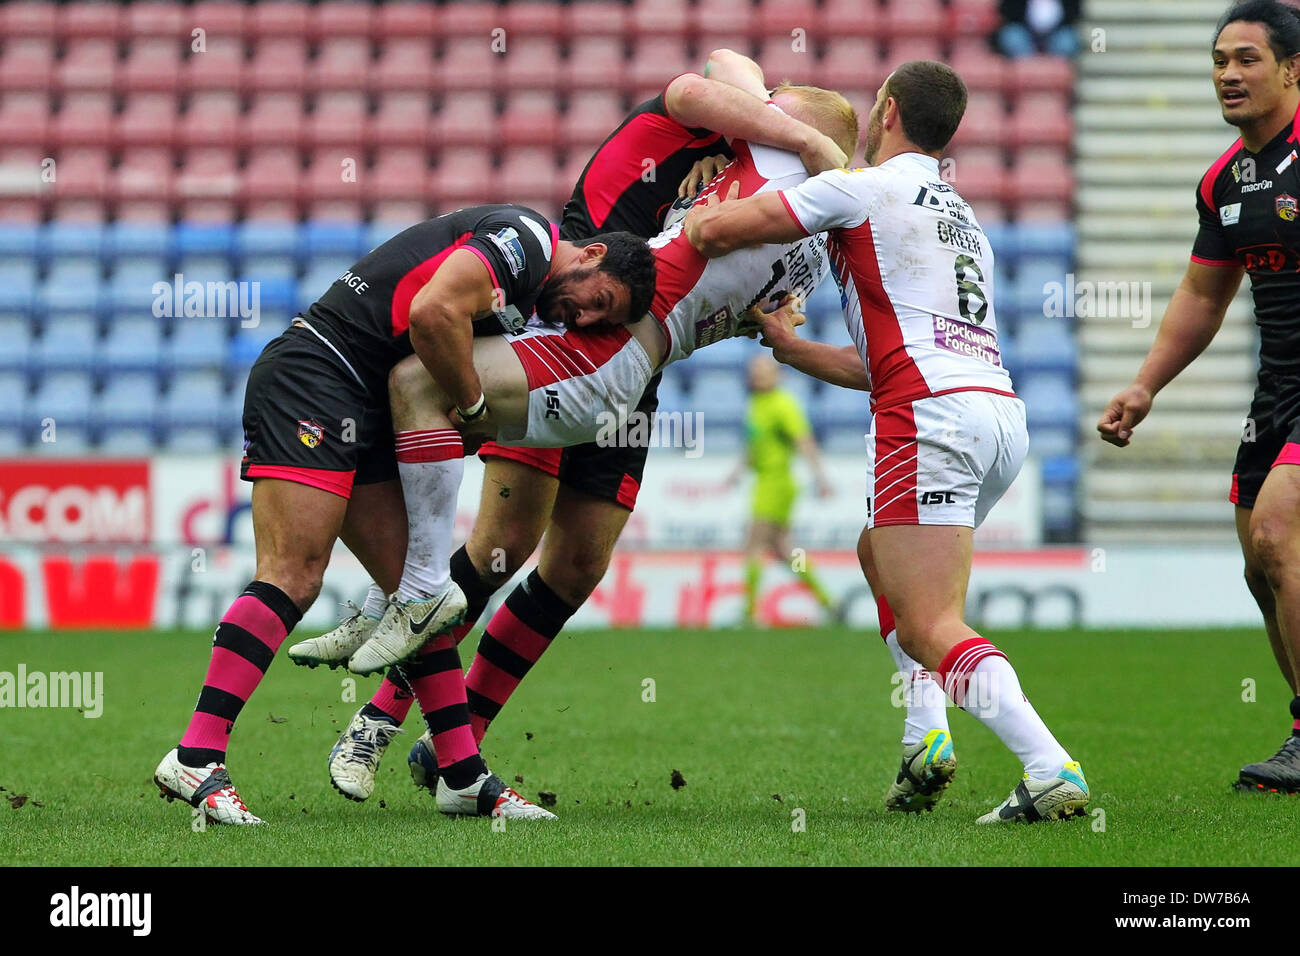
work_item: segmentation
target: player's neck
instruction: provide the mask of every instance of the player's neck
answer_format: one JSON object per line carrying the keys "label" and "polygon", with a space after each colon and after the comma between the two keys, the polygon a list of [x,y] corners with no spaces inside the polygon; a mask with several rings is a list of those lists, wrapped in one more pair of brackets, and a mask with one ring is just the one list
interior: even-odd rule
{"label": "player's neck", "polygon": [[896,145],[887,147],[883,143],[871,165],[880,166],[891,159],[903,154],[914,153],[924,156],[928,156],[938,161],[939,153],[929,153],[910,143],[900,143]]}
{"label": "player's neck", "polygon": [[1240,127],[1243,147],[1251,153],[1257,153],[1264,149],[1275,137],[1294,123],[1295,115],[1300,105],[1300,86],[1289,95],[1270,113],[1261,117],[1249,126]]}

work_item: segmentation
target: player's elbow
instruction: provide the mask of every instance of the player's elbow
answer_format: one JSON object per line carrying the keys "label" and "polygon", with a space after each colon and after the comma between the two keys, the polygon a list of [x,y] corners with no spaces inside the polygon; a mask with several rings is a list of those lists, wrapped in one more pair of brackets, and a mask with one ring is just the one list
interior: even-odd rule
{"label": "player's elbow", "polygon": [[709,81],[699,74],[693,73],[686,73],[674,79],[665,91],[665,106],[671,118],[684,126],[700,126],[702,104],[707,98]]}

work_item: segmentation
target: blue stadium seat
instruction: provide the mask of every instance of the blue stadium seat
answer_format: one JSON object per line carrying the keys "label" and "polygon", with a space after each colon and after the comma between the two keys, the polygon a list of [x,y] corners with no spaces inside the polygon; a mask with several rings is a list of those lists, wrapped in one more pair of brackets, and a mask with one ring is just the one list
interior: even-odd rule
{"label": "blue stadium seat", "polygon": [[296,293],[296,305],[298,311],[304,311],[327,291],[334,281],[347,272],[353,262],[335,258],[326,258],[314,261],[298,283]]}
{"label": "blue stadium seat", "polygon": [[1067,319],[1040,318],[1023,321],[1019,327],[1016,339],[1018,350],[1018,368],[1022,374],[1041,371],[1064,372],[1073,372],[1077,364],[1077,350]]}
{"label": "blue stadium seat", "polygon": [[219,427],[224,443],[231,447],[238,447],[243,435],[242,419],[244,399],[244,382],[240,381],[235,383],[226,391],[220,408]]}
{"label": "blue stadium seat", "polygon": [[229,258],[223,255],[203,254],[181,256],[176,262],[176,271],[182,274],[187,283],[192,281],[205,282],[225,282],[234,280],[235,272]]}
{"label": "blue stadium seat", "polygon": [[228,331],[231,321],[215,318],[186,318],[178,321],[163,349],[164,361],[169,369],[179,371],[208,368],[220,370],[224,365],[229,338]]}
{"label": "blue stadium seat", "polygon": [[1042,459],[1057,458],[1075,454],[1077,447],[1075,426],[1058,425],[1054,426],[1036,425],[1030,428],[1030,454]]}
{"label": "blue stadium seat", "polygon": [[[83,458],[92,452],[91,432],[86,425],[74,424],[65,417],[57,419],[53,441],[36,440],[28,446],[27,453],[35,457],[72,457]],[[34,434],[43,434],[39,428]]]}
{"label": "blue stadium seat", "polygon": [[36,343],[32,355],[32,363],[37,368],[47,370],[77,370],[88,373],[92,368],[97,350],[97,333],[95,320],[87,316],[67,316],[47,323],[42,336]]}
{"label": "blue stadium seat", "polygon": [[142,257],[152,257],[161,261],[172,255],[172,231],[169,224],[145,222],[117,221],[107,227],[102,250],[105,258],[113,261],[138,259]]}
{"label": "blue stadium seat", "polygon": [[674,367],[665,373],[658,390],[658,410],[665,412],[682,412],[687,410],[688,406],[687,395],[681,384],[681,379],[677,372],[679,367]]}
{"label": "blue stadium seat", "polygon": [[85,256],[98,258],[102,255],[106,230],[103,224],[96,222],[87,222],[55,220],[46,224],[40,241],[44,257],[49,261],[55,261],[68,256]]}
{"label": "blue stadium seat", "polygon": [[27,386],[26,377],[21,371],[0,371],[0,427],[18,429],[31,424],[26,418],[27,394]]}
{"label": "blue stadium seat", "polygon": [[92,400],[90,381],[87,376],[73,372],[55,372],[45,376],[27,404],[27,415],[35,424],[47,418],[54,420],[56,443],[63,441],[65,434],[71,436],[71,429],[85,428],[89,423]]}
{"label": "blue stadium seat", "polygon": [[1023,258],[1019,265],[1012,286],[1011,303],[1021,318],[1040,317],[1044,315],[1046,296],[1044,289],[1049,283],[1063,284],[1066,280],[1066,263],[1062,260],[1050,258]]}
{"label": "blue stadium seat", "polygon": [[[108,315],[126,315],[141,316],[154,315],[155,303],[159,304],[161,311],[174,311],[173,274],[158,258],[132,258],[118,262],[115,270],[102,290],[100,299],[102,311]],[[160,282],[166,286],[158,292],[153,291]]]}
{"label": "blue stadium seat", "polygon": [[165,435],[165,450],[173,454],[204,454],[222,450],[221,436],[213,429],[197,427],[171,428]]}
{"label": "blue stadium seat", "polygon": [[238,376],[246,376],[247,370],[251,367],[267,344],[283,332],[289,323],[273,323],[264,317],[257,326],[246,328],[240,327],[235,330],[234,337],[229,341],[226,364],[227,371]]}
{"label": "blue stadium seat", "polygon": [[693,379],[688,404],[691,411],[701,411],[705,413],[705,429],[737,427],[742,423],[748,396],[743,371],[706,370],[697,373]]}
{"label": "blue stadium seat", "polygon": [[299,246],[299,232],[297,224],[289,221],[246,221],[237,227],[234,234],[233,251],[235,258],[244,263],[246,269],[266,258],[275,257],[297,258]]}
{"label": "blue stadium seat", "polygon": [[367,244],[364,225],[356,222],[337,222],[311,221],[306,223],[301,233],[300,255],[305,262],[318,259],[323,256],[345,257],[350,265],[370,248]]}
{"label": "blue stadium seat", "polygon": [[122,317],[111,325],[98,350],[97,363],[100,374],[106,376],[115,375],[121,372],[144,370],[153,371],[159,369],[162,361],[162,339],[159,321],[153,318]]}
{"label": "blue stadium seat", "polygon": [[36,260],[41,253],[42,226],[32,223],[7,223],[0,231],[0,258],[7,260]]}
{"label": "blue stadium seat", "polygon": [[218,373],[206,371],[181,372],[174,378],[161,407],[162,422],[168,430],[168,444],[171,444],[171,433],[178,429],[200,429],[214,433],[211,442],[216,443],[215,433],[221,418],[220,411],[224,396],[221,377]]}
{"label": "blue stadium seat", "polygon": [[1051,255],[1069,259],[1073,259],[1075,242],[1074,227],[1068,222],[1028,222],[1016,225],[1015,229],[1020,246],[1026,254]]}
{"label": "blue stadium seat", "polygon": [[865,438],[866,428],[854,428],[850,426],[827,427],[820,436],[820,443],[824,452],[865,456],[866,449]]}
{"label": "blue stadium seat", "polygon": [[285,319],[279,323],[283,327],[297,311],[297,282],[292,273],[280,274],[259,271],[247,272],[239,277],[241,281],[256,282],[256,300],[261,314],[260,321]]}
{"label": "blue stadium seat", "polygon": [[409,222],[376,221],[368,224],[365,228],[363,239],[363,253],[371,250],[414,224]]}
{"label": "blue stadium seat", "polygon": [[995,262],[1001,261],[1013,266],[1019,256],[1020,251],[1019,234],[1017,228],[1013,225],[995,221],[986,223],[981,223],[981,227],[989,241],[994,254]]}
{"label": "blue stadium seat", "polygon": [[762,349],[755,341],[742,337],[726,339],[696,350],[692,355],[690,362],[696,375],[712,369],[741,375],[743,381],[744,371],[751,358]]}
{"label": "blue stadium seat", "polygon": [[104,455],[131,457],[151,454],[157,448],[154,430],[136,426],[121,426],[119,427],[106,427],[99,432],[98,452]]}
{"label": "blue stadium seat", "polygon": [[26,452],[27,443],[23,428],[17,425],[5,426],[0,424],[0,457],[18,457]]}
{"label": "blue stadium seat", "polygon": [[183,257],[195,255],[212,255],[227,258],[231,256],[234,248],[235,234],[234,226],[228,223],[203,223],[179,223],[174,228],[173,241],[177,253]]}
{"label": "blue stadium seat", "polygon": [[97,430],[129,428],[152,437],[158,417],[159,402],[155,376],[146,372],[126,372],[112,377],[96,400],[90,420]]}
{"label": "blue stadium seat", "polygon": [[4,343],[0,351],[0,371],[9,370],[22,371],[29,367],[34,349],[31,325],[27,319],[13,316],[0,316],[0,342]]}
{"label": "blue stadium seat", "polygon": [[36,302],[37,286],[37,268],[34,260],[18,257],[0,263],[0,313],[14,312],[28,314]]}
{"label": "blue stadium seat", "polygon": [[68,313],[91,315],[96,314],[101,296],[101,271],[98,261],[94,259],[75,258],[55,262],[40,287],[37,300],[38,306],[48,317]]}
{"label": "blue stadium seat", "polygon": [[1050,373],[1040,373],[1026,378],[1017,387],[1017,392],[1026,405],[1028,422],[1031,430],[1038,426],[1073,428],[1077,425],[1078,413],[1077,397],[1069,376]]}
{"label": "blue stadium seat", "polygon": [[858,390],[826,385],[821,390],[811,408],[807,409],[809,416],[824,427],[831,428],[847,427],[856,429],[865,435],[870,419],[870,402],[869,393]]}

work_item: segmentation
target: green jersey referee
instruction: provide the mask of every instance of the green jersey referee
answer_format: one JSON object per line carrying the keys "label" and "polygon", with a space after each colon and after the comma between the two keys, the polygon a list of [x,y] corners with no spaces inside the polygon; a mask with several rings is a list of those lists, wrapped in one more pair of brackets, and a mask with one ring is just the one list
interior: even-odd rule
{"label": "green jersey referee", "polygon": [[757,594],[764,561],[768,557],[788,563],[824,608],[833,610],[833,601],[814,576],[805,555],[795,556],[789,546],[789,522],[799,488],[793,472],[794,459],[801,453],[807,459],[814,475],[818,496],[825,497],[831,493],[807,417],[794,395],[778,387],[780,367],[771,357],[764,355],[754,358],[749,367],[750,400],[745,419],[746,453],[744,466],[755,473],[752,502],[752,513],[746,545],[745,625],[754,624]]}

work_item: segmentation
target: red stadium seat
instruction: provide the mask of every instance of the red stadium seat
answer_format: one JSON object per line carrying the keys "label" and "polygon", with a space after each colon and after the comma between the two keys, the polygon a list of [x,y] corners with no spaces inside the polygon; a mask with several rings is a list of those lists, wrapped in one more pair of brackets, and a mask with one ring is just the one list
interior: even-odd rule
{"label": "red stadium seat", "polygon": [[392,90],[401,89],[426,91],[435,87],[435,78],[438,66],[433,40],[427,37],[414,38],[401,37],[392,39],[380,45],[379,59],[372,66],[372,82],[377,90]]}
{"label": "red stadium seat", "polygon": [[423,200],[378,200],[372,204],[372,221],[400,224],[414,224],[435,215],[430,206]]}
{"label": "red stadium seat", "polygon": [[[116,143],[126,147],[160,147],[171,148],[177,140],[177,97],[174,93],[154,92],[135,92],[126,97],[123,111],[116,117],[114,130]],[[227,133],[233,130],[233,123],[227,128]]]}
{"label": "red stadium seat", "polygon": [[560,66],[561,87],[568,90],[579,90],[592,89],[607,90],[621,88],[627,60],[622,39],[617,37],[586,37],[578,36],[571,42],[569,58]]}
{"label": "red stadium seat", "polygon": [[431,140],[432,115],[430,94],[417,91],[398,91],[384,94],[380,100],[377,112],[368,118],[366,140],[378,147],[403,146],[426,146]]}
{"label": "red stadium seat", "polygon": [[430,128],[430,142],[433,147],[443,149],[467,146],[493,147],[499,140],[499,126],[496,116],[494,97],[484,90],[449,93],[445,96],[441,108],[436,110]]}
{"label": "red stadium seat", "polygon": [[754,15],[754,0],[708,0],[708,2],[694,7],[691,27],[698,34],[715,34],[739,32],[748,35],[749,27]]}
{"label": "red stadium seat", "polygon": [[0,100],[0,129],[5,130],[5,146],[29,146],[44,153],[50,136],[51,116],[48,96],[44,93],[24,92],[6,92]]}
{"label": "red stadium seat", "polygon": [[203,147],[186,150],[182,158],[182,164],[175,181],[176,196],[182,201],[212,199],[232,202],[239,197],[241,182],[235,149]]}
{"label": "red stadium seat", "polygon": [[925,37],[937,39],[948,35],[949,23],[947,8],[938,0],[886,0],[880,22],[881,33],[886,37]]}
{"label": "red stadium seat", "polygon": [[1015,103],[1007,129],[1008,143],[1013,146],[1021,146],[1029,144],[1043,144],[1068,146],[1072,138],[1073,130],[1068,98],[1060,93],[1050,92],[1036,92],[1022,95]]}
{"label": "red stadium seat", "polygon": [[251,108],[242,118],[238,130],[241,141],[250,146],[275,145],[295,147],[304,140],[306,123],[301,95],[295,93],[279,92],[259,94],[253,101]]}
{"label": "red stadium seat", "polygon": [[236,90],[240,88],[246,66],[243,43],[238,37],[207,37],[204,52],[191,51],[183,66],[183,83],[189,90],[209,90],[213,89]]}
{"label": "red stadium seat", "polygon": [[[621,95],[612,91],[587,91],[575,94],[571,97],[567,111],[560,121],[560,141],[573,153],[586,158],[621,123],[625,115]],[[576,178],[566,180],[571,186]]]}
{"label": "red stadium seat", "polygon": [[55,159],[55,179],[49,194],[56,200],[77,199],[94,199],[104,203],[108,198],[113,175],[112,166],[108,158],[108,150],[99,147],[91,149],[81,148],[60,150]]}
{"label": "red stadium seat", "polygon": [[570,38],[589,37],[597,36],[623,38],[627,35],[630,19],[628,8],[619,0],[584,0],[584,2],[567,4],[562,7],[565,19],[564,35]]}
{"label": "red stadium seat", "polygon": [[759,0],[758,9],[751,21],[751,32],[758,38],[777,36],[791,38],[794,30],[803,28],[809,41],[827,39],[827,33],[821,22],[821,12],[813,0]]}
{"label": "red stadium seat", "polygon": [[991,51],[987,39],[979,36],[964,36],[955,41],[948,63],[961,77],[969,90],[999,91],[1005,88],[1009,74],[1007,62],[1003,57]]}
{"label": "red stadium seat", "polygon": [[[63,222],[105,222],[108,217],[108,202],[102,199],[60,199],[56,197],[48,204],[52,211],[51,220]],[[155,216],[156,221],[168,219],[166,204],[161,202],[154,205],[161,207],[161,213]],[[123,218],[119,212],[118,218]]]}
{"label": "red stadium seat", "polygon": [[308,35],[314,39],[323,42],[335,38],[360,38],[369,40],[373,32],[373,23],[375,19],[375,9],[370,3],[357,3],[350,0],[323,0],[318,5],[311,7],[308,22]]}
{"label": "red stadium seat", "polygon": [[371,62],[371,46],[368,38],[355,36],[345,36],[324,40],[309,68],[307,81],[309,89],[348,90],[363,90],[368,87]]}
{"label": "red stadium seat", "polygon": [[8,40],[27,37],[52,39],[56,33],[57,7],[45,2],[12,2],[0,6],[0,35]]}
{"label": "red stadium seat", "polygon": [[180,121],[179,135],[181,143],[186,146],[197,145],[230,146],[238,141],[242,121],[239,95],[232,91],[205,91],[192,95],[187,111]]}
{"label": "red stadium seat", "polygon": [[371,201],[409,200],[415,202],[423,202],[429,191],[430,172],[425,151],[419,148],[398,148],[384,150],[379,153],[375,165],[365,173],[362,192]]}
{"label": "red stadium seat", "polygon": [[30,90],[43,92],[53,87],[55,71],[54,44],[50,38],[27,37],[8,41],[0,58],[0,89],[7,91]]}
{"label": "red stadium seat", "polygon": [[979,147],[975,146],[961,147],[954,146],[944,160],[952,160],[948,168],[950,181],[961,196],[969,201],[980,200],[1003,201],[1007,176],[1001,150],[990,147]]}
{"label": "red stadium seat", "polygon": [[498,15],[500,19],[499,25],[505,26],[508,39],[516,39],[522,37],[543,37],[555,39],[567,37],[568,18],[562,5],[551,3],[510,3],[503,7]]}
{"label": "red stadium seat", "polygon": [[1072,62],[1064,57],[1042,56],[1032,56],[1011,61],[1009,67],[1009,86],[1012,91],[1051,91],[1063,93],[1071,93],[1074,87],[1074,74]]}
{"label": "red stadium seat", "polygon": [[844,37],[855,37],[879,39],[881,30],[881,19],[875,0],[824,0],[822,9],[814,22],[825,38]]}
{"label": "red stadium seat", "polygon": [[500,134],[502,143],[507,147],[528,146],[534,145],[552,147],[557,143],[559,122],[556,97],[548,91],[525,90],[508,95],[505,108],[500,119]]}
{"label": "red stadium seat", "polygon": [[[658,36],[642,39],[637,43],[626,78],[631,82],[634,93],[653,95],[662,91],[669,81],[680,73],[698,70],[704,64],[698,64],[686,53],[680,40]],[[637,103],[647,97],[643,95],[638,98]]]}
{"label": "red stadium seat", "polygon": [[1038,147],[1030,147],[1021,150],[1015,155],[1011,169],[1008,188],[1008,200],[1023,205],[1031,202],[1048,201],[1055,203],[1069,203],[1073,199],[1074,179],[1067,152],[1061,149]]}
{"label": "red stadium seat", "polygon": [[919,37],[913,36],[894,39],[886,45],[885,58],[888,69],[892,69],[904,62],[915,60],[946,60],[939,37]]}
{"label": "red stadium seat", "polygon": [[113,197],[120,201],[131,201],[139,199],[174,199],[174,170],[171,150],[157,147],[147,147],[123,150],[118,168],[114,171],[111,190]]}
{"label": "red stadium seat", "polygon": [[[171,221],[171,207],[166,201],[154,199],[121,202],[116,205],[114,219],[118,221],[165,224]],[[69,218],[71,212],[56,205],[54,213],[55,218],[62,220]],[[104,216],[101,205],[100,218]]]}
{"label": "red stadium seat", "polygon": [[451,3],[439,7],[437,11],[435,31],[438,35],[451,38],[462,38],[467,37],[482,40],[486,45],[492,38],[492,31],[503,26],[503,16],[499,7],[490,3]]}
{"label": "red stadium seat", "polygon": [[571,195],[592,154],[595,150],[583,150],[575,147],[570,149],[564,159],[557,175],[557,186],[562,187],[566,193],[566,199]]}
{"label": "red stadium seat", "polygon": [[815,84],[818,74],[818,66],[815,52],[809,45],[797,50],[792,46],[793,41],[787,37],[771,37],[763,43],[758,51],[757,62],[762,69],[769,90],[785,80],[800,84]]}
{"label": "red stadium seat", "polygon": [[317,97],[315,107],[307,125],[307,145],[324,146],[339,145],[353,147],[353,156],[363,142],[364,130],[367,118],[367,105],[365,93],[360,92],[331,91],[322,93]]}
{"label": "red stadium seat", "polygon": [[259,42],[247,67],[246,82],[251,89],[260,91],[283,90],[300,90],[305,87],[307,71],[307,44],[305,39],[296,36],[265,39]]}
{"label": "red stadium seat", "polygon": [[172,38],[151,37],[138,40],[130,44],[126,60],[119,67],[117,78],[118,89],[126,93],[141,91],[168,92],[179,90],[182,71],[182,41]]}
{"label": "red stadium seat", "polygon": [[[829,41],[825,54],[818,65],[818,85],[837,90],[849,96],[856,109],[869,111],[880,85],[888,74],[889,70],[875,43],[862,37],[842,37]],[[850,94],[849,90],[867,94],[865,103]],[[860,117],[860,125],[865,129],[866,113]]]}
{"label": "red stadium seat", "polygon": [[123,25],[122,7],[115,3],[74,2],[60,8],[55,28],[59,35],[67,38],[86,37],[116,38],[120,35]]}
{"label": "red stadium seat", "polygon": [[178,218],[184,222],[227,224],[238,218],[236,203],[232,200],[218,199],[182,199],[177,203]]}
{"label": "red stadium seat", "polygon": [[498,190],[490,151],[485,147],[444,150],[430,180],[432,202],[440,206],[446,204],[459,205],[487,201],[495,194],[493,201],[505,201],[505,196]]}
{"label": "red stadium seat", "polygon": [[241,193],[246,203],[256,204],[264,200],[294,203],[302,173],[298,150],[288,147],[268,147],[250,153],[241,181]]}
{"label": "red stadium seat", "polygon": [[672,38],[678,42],[692,30],[692,11],[688,0],[634,0],[631,16],[630,34],[639,41],[649,37],[661,37]]}
{"label": "red stadium seat", "polygon": [[[192,30],[204,26],[193,20],[189,10],[179,3],[158,3],[151,0],[137,0],[126,7],[124,23],[122,27],[123,35],[134,38],[147,37],[183,37],[188,40],[192,38]],[[205,36],[209,41],[212,36]]]}
{"label": "red stadium seat", "polygon": [[248,29],[252,38],[259,41],[266,37],[305,37],[308,31],[311,8],[304,3],[272,1],[254,4],[250,7]]}
{"label": "red stadium seat", "polygon": [[56,83],[61,89],[74,91],[89,90],[108,90],[113,88],[117,66],[117,51],[115,41],[101,36],[68,41],[65,54],[56,69]]}
{"label": "red stadium seat", "polygon": [[743,33],[719,31],[710,31],[697,34],[697,53],[695,71],[702,73],[709,56],[714,50],[728,49],[751,58],[757,55],[755,44],[747,34]]}
{"label": "red stadium seat", "polygon": [[950,9],[951,35],[956,37],[971,36],[987,37],[996,29],[1000,22],[997,0],[949,0]]}
{"label": "red stadium seat", "polygon": [[987,91],[969,91],[965,114],[952,141],[954,145],[990,145],[1002,148],[1005,144],[1007,121],[1001,94]]}
{"label": "red stadium seat", "polygon": [[385,42],[402,38],[431,38],[439,35],[438,21],[442,11],[431,4],[420,3],[388,2],[370,10],[373,20],[372,30],[375,37]]}
{"label": "red stadium seat", "polygon": [[550,149],[530,148],[510,150],[505,155],[503,164],[495,179],[502,196],[502,201],[518,201],[513,197],[530,196],[552,196],[560,182],[554,154]]}
{"label": "red stadium seat", "polygon": [[241,3],[224,0],[198,0],[190,6],[189,17],[191,28],[200,27],[204,29],[207,37],[220,36],[229,36],[242,37],[248,27],[248,7]]}
{"label": "red stadium seat", "polygon": [[37,198],[18,196],[0,196],[0,220],[14,224],[36,224],[42,219],[42,200]]}
{"label": "red stadium seat", "polygon": [[448,41],[442,57],[437,64],[436,88],[449,91],[495,89],[505,61],[503,53],[494,52],[490,40],[477,37],[467,38],[463,37]]}
{"label": "red stadium seat", "polygon": [[560,80],[561,55],[558,42],[547,38],[521,38],[516,34],[507,41],[505,50],[492,74],[500,92],[509,93],[531,90],[556,88]]}
{"label": "red stadium seat", "polygon": [[107,92],[87,92],[66,99],[63,108],[54,116],[49,133],[50,142],[57,148],[70,145],[77,146],[107,146],[112,142],[114,121],[112,95]]}
{"label": "red stadium seat", "polygon": [[366,170],[358,151],[339,147],[332,147],[315,151],[302,178],[302,187],[299,191],[300,202],[313,202],[321,200],[354,200],[359,202],[363,197],[361,183],[365,177]]}

